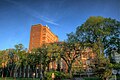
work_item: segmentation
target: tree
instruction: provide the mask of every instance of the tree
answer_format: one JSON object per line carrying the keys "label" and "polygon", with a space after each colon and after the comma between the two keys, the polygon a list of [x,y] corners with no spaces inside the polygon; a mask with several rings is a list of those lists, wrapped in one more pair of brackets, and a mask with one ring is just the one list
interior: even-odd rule
{"label": "tree", "polygon": [[120,22],[114,19],[108,18],[104,18],[100,16],[94,17],[96,16],[91,16],[91,17],[87,19],[85,23],[80,26],[78,26],[76,32],[71,34],[74,35],[71,37],[78,40],[76,41],[78,41],[91,44],[92,45],[93,43],[97,43],[97,46],[98,44],[100,50],[99,50],[101,54],[106,54],[106,56],[110,58],[111,62],[113,61],[111,57],[111,52],[113,49],[117,49],[116,50],[119,54],[119,44],[120,36],[119,38],[120,34]]}
{"label": "tree", "polygon": [[[90,47],[92,47],[94,53],[97,54],[97,59],[96,57],[97,64],[104,64],[105,69],[106,68],[105,66],[109,65],[109,60],[107,64],[106,61],[107,60],[109,59],[104,58],[109,55],[110,57],[111,53],[111,52],[115,47],[119,53],[119,42],[120,36],[119,38],[120,34],[120,22],[115,20],[115,19],[108,18],[104,18],[99,16],[95,17],[96,16],[91,16],[93,17],[88,18],[85,23],[80,26],[78,26],[76,31],[77,32],[68,34],[71,35],[71,34],[73,35],[67,38],[69,39],[71,38],[73,42],[75,41],[85,43],[85,44],[89,44]],[[101,67],[102,66],[98,65],[95,67],[99,66],[97,67]],[[85,45],[83,46],[85,46],[87,47],[88,45],[87,46]],[[105,56],[103,55],[108,54]],[[103,63],[100,62],[102,61]]]}
{"label": "tree", "polygon": [[[49,71],[49,63],[53,61],[55,61],[55,56],[57,56],[52,54],[55,54],[57,50],[56,51],[56,46],[52,44],[45,44],[47,45],[43,45],[42,47],[34,49],[32,52],[32,55],[30,55],[34,58],[31,58],[34,60],[30,62],[34,62],[32,64],[36,65],[40,65],[39,70],[40,68],[40,75],[41,73],[42,71],[42,77],[45,78],[45,75],[44,75],[47,67]],[[34,56],[35,57],[33,57],[33,56]]]}
{"label": "tree", "polygon": [[115,50],[117,51],[115,52],[119,53],[120,49],[119,48],[120,41],[119,43],[120,39],[120,22],[114,19],[109,19],[111,18],[107,19],[107,25],[112,27],[112,30],[108,36],[105,36],[104,40],[103,41],[106,55],[110,58],[111,63],[115,63],[111,56],[112,53],[113,55],[112,51]]}
{"label": "tree", "polygon": [[120,34],[120,22],[114,19],[108,18],[104,18],[99,16],[97,17],[93,16],[89,18],[88,18],[85,23],[80,26],[78,26],[76,31],[75,34],[78,41],[83,42],[91,43],[92,44],[96,42],[100,42],[99,46],[101,53],[106,52],[104,53],[110,56],[112,49],[115,48],[117,49],[117,52],[119,52],[119,42],[120,36],[119,38]]}
{"label": "tree", "polygon": [[71,77],[72,77],[71,68],[72,68],[72,64],[75,62],[76,58],[78,58],[79,57],[82,50],[82,49],[79,43],[68,43],[64,42],[63,47],[61,53],[61,58],[66,62],[68,69],[69,70],[67,70]]}
{"label": "tree", "polygon": [[2,50],[4,51],[0,51],[0,67],[2,67],[2,76],[3,78],[7,76],[7,64],[9,59],[8,54],[6,50]]}
{"label": "tree", "polygon": [[94,65],[96,66],[93,67],[94,71],[97,75],[98,77],[104,80],[104,79],[107,80],[111,75],[112,71],[110,67],[109,68],[110,62],[109,58],[106,58],[103,53],[101,55],[100,50],[98,43],[99,45],[99,41],[97,44],[97,42],[93,44],[92,49],[94,53],[95,55],[96,53],[96,58],[93,60],[95,60],[95,64]]}
{"label": "tree", "polygon": [[13,77],[14,69],[15,65],[14,60],[14,49],[8,49],[9,60],[7,66],[8,70],[10,75],[8,76]]}
{"label": "tree", "polygon": [[[26,59],[27,56],[25,56],[26,54],[26,50],[25,50],[23,45],[22,44],[18,44],[14,46],[16,47],[15,48],[13,52],[14,56],[13,57],[14,62],[13,60],[14,64],[14,78],[16,78],[16,74],[18,69],[21,68],[22,68],[22,74],[24,71],[23,72],[24,65],[25,64],[23,64]],[[21,73],[19,76],[21,77]],[[20,71],[21,71],[21,70],[20,69]],[[23,74],[22,75],[23,77]]]}
{"label": "tree", "polygon": [[[27,72],[28,74],[33,73],[31,74],[35,73],[36,69],[40,63],[39,64],[40,60],[40,59],[38,55],[36,55],[38,54],[32,51],[31,53],[28,53],[27,58]],[[29,75],[28,76],[29,78]],[[32,77],[33,77],[33,76],[32,75]],[[35,76],[34,75],[34,77],[35,77]]]}
{"label": "tree", "polygon": [[[97,54],[97,64],[100,64],[96,66],[101,67],[101,61],[103,62],[105,69],[107,69],[109,72],[110,70],[109,66],[108,68],[106,67],[105,66],[107,66],[111,63],[109,61],[107,61],[109,63],[106,63],[106,60],[107,60],[109,60],[104,58],[108,56],[109,56],[111,62],[112,62],[113,61],[111,55],[112,53],[111,52],[114,48],[119,54],[119,42],[120,36],[119,38],[120,34],[120,22],[115,20],[115,19],[108,18],[98,17],[91,17],[81,26],[77,27],[76,35],[78,40],[78,41],[83,42],[90,43],[94,52]],[[103,55],[107,54],[106,55],[106,56]],[[97,69],[100,70],[99,68]],[[104,69],[103,72],[105,71]],[[101,75],[103,74],[102,72]]]}
{"label": "tree", "polygon": [[37,54],[40,58],[40,63],[39,61],[40,65],[41,74],[42,72],[43,75],[42,76],[44,80],[45,76],[44,74],[46,73],[44,73],[47,66],[50,62],[51,58],[48,56],[48,52],[47,47],[41,47],[43,48],[38,48],[37,50],[38,54]]}
{"label": "tree", "polygon": [[62,42],[58,43],[60,42],[56,43],[52,43],[48,45],[48,50],[49,54],[51,54],[52,61],[50,62],[54,63],[53,62],[57,64],[57,71],[61,71],[60,70],[61,65],[60,67],[61,58],[60,54],[62,46]]}

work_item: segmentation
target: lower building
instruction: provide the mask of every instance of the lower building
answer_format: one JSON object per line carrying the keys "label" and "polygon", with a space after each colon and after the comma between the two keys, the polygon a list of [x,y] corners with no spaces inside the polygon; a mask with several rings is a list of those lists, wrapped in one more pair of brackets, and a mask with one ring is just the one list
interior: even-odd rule
{"label": "lower building", "polygon": [[[82,53],[80,53],[82,55],[79,57],[76,60],[72,67],[73,67],[74,72],[84,72],[85,71],[85,72],[92,72],[92,66],[94,66],[95,63],[95,57],[97,56],[93,53],[91,48],[87,48],[83,50]],[[74,69],[76,69],[74,70]],[[76,70],[76,71],[75,71]]]}

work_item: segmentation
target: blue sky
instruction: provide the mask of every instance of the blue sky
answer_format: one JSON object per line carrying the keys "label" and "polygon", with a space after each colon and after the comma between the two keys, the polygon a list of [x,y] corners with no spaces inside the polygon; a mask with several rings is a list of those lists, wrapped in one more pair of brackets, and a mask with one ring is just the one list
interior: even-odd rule
{"label": "blue sky", "polygon": [[32,25],[37,24],[47,25],[50,27],[51,31],[57,35],[58,35],[60,41],[63,41],[68,38],[67,37],[66,34],[76,30],[76,27],[87,21],[85,20],[91,16],[97,16],[110,17],[119,21],[120,21],[120,0],[0,0],[0,50],[6,49],[9,48],[13,48],[15,44],[23,43],[22,44],[26,47],[24,48],[28,48],[29,45],[30,29]]}

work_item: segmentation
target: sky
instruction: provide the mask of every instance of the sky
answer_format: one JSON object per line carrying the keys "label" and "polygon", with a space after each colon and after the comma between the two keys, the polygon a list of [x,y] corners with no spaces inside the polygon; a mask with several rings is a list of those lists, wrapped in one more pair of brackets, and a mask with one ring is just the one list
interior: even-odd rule
{"label": "sky", "polygon": [[63,41],[67,39],[67,34],[71,32],[75,32],[76,28],[82,24],[91,16],[101,16],[107,18],[109,17],[117,20],[120,21],[120,0],[0,0],[0,50],[2,50],[10,48],[14,48],[14,45],[21,43],[23,44],[25,48],[28,48],[29,46],[30,32],[31,26],[37,24],[48,25],[52,32],[58,36],[60,41]]}

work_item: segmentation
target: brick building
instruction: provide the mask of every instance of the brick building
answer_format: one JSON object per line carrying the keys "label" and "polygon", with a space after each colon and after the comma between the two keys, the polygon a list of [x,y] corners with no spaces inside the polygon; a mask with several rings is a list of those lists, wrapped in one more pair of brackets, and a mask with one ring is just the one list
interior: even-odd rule
{"label": "brick building", "polygon": [[58,37],[54,34],[52,33],[48,26],[44,26],[40,24],[36,24],[38,25],[33,25],[31,28],[30,37],[29,50],[30,51],[35,48],[41,47],[43,44],[48,43],[58,42]]}
{"label": "brick building", "polygon": [[[86,70],[91,69],[90,65],[94,65],[95,63],[95,61],[96,57],[95,59],[96,56],[93,52],[91,48],[85,48],[82,52],[80,57],[77,58],[72,67],[73,67],[77,70],[78,68],[78,72],[81,68],[83,71],[83,68],[86,72]],[[77,72],[77,71],[76,70],[76,72]]]}

